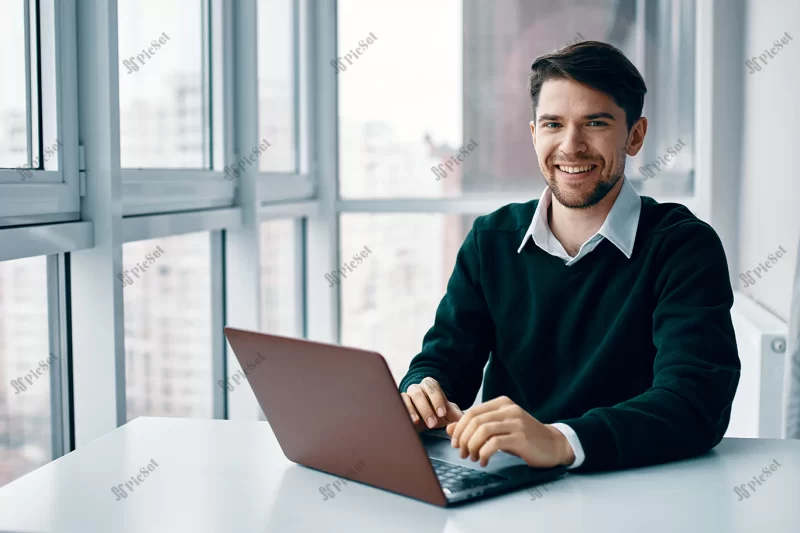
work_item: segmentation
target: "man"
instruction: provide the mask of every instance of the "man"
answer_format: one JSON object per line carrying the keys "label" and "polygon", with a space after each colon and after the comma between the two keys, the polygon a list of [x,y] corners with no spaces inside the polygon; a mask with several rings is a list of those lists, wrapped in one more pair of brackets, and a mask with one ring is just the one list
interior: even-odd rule
{"label": "man", "polygon": [[[661,204],[648,197],[640,197],[624,175],[626,155],[634,156],[641,150],[647,130],[647,119],[641,116],[646,86],[638,70],[618,49],[604,43],[588,40],[535,60],[529,82],[534,119],[530,124],[533,143],[547,188],[538,201],[509,205],[477,219],[458,253],[456,264],[432,325],[399,388],[412,420],[419,431],[446,426],[452,445],[484,467],[498,449],[517,455],[533,467],[564,465],[577,471],[610,470],[675,460],[706,452],[719,443],[729,423],[731,405],[739,379],[740,365],[730,313],[733,297],[724,250],[715,231],[680,204]],[[462,413],[461,406],[471,406],[483,379],[484,402]]]}

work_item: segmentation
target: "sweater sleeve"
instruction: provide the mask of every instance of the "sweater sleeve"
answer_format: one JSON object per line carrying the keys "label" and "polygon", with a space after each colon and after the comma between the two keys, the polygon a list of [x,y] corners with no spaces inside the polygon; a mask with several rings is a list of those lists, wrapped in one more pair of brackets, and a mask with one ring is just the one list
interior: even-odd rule
{"label": "sweater sleeve", "polygon": [[648,465],[680,459],[707,452],[720,442],[728,426],[733,398],[739,381],[741,367],[730,312],[733,296],[724,249],[714,229],[699,220],[670,228],[660,252],[652,257],[662,265],[654,280],[653,344],[656,348],[652,386],[639,396],[613,406],[592,409],[579,418],[560,420],[576,432],[585,451],[585,461],[575,472],[616,469]]}
{"label": "sweater sleeve", "polygon": [[446,293],[438,306],[433,325],[424,337],[421,352],[412,359],[408,372],[401,381],[399,388],[404,393],[410,385],[420,383],[424,377],[432,377],[439,382],[448,400],[463,408],[471,406],[480,387],[483,377],[483,369],[495,344],[495,327],[489,311],[480,280],[480,262],[478,242],[478,228],[481,221],[479,216],[457,254],[455,266],[447,285]]}

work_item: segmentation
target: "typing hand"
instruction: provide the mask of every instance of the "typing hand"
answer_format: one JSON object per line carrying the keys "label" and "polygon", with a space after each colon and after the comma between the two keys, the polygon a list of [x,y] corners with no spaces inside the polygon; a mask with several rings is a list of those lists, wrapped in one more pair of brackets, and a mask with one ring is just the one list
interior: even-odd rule
{"label": "typing hand", "polygon": [[503,396],[475,406],[465,411],[458,421],[448,424],[446,430],[451,437],[451,446],[461,449],[461,459],[469,457],[473,461],[480,461],[481,466],[487,466],[490,456],[501,450],[519,457],[532,467],[543,468],[571,464],[575,459],[571,446],[564,435],[552,426],[541,423],[507,397]]}
{"label": "typing hand", "polygon": [[450,423],[458,421],[463,414],[460,408],[454,403],[447,400],[439,384],[434,378],[426,377],[421,383],[409,386],[406,393],[400,393],[407,408],[415,429],[419,432],[443,427]]}

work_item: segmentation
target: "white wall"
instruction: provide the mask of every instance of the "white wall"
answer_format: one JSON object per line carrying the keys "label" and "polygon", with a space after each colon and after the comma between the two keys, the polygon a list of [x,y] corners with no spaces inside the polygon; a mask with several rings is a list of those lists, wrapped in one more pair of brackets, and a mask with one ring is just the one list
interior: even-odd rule
{"label": "white wall", "polygon": [[746,59],[762,54],[787,32],[794,38],[764,66],[759,60],[762,70],[749,74],[750,69],[742,62],[742,74],[744,78],[744,116],[741,159],[742,173],[740,208],[740,234],[738,263],[741,271],[751,270],[781,246],[789,253],[775,264],[756,284],[741,290],[785,321],[789,320],[792,282],[800,244],[800,95],[800,0],[747,0],[744,33]]}

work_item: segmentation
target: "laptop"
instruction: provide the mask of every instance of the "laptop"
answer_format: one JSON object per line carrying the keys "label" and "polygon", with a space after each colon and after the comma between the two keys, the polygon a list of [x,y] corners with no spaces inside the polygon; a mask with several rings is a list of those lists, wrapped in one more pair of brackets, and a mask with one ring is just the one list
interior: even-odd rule
{"label": "laptop", "polygon": [[335,495],[349,480],[358,482],[443,507],[461,504],[544,483],[562,476],[567,470],[562,466],[544,469],[531,468],[522,459],[502,451],[492,456],[486,468],[459,456],[459,450],[451,447],[450,439],[443,428],[417,433],[384,358],[375,352],[225,327],[225,335],[236,356],[285,456],[292,462],[342,478],[324,489]]}

